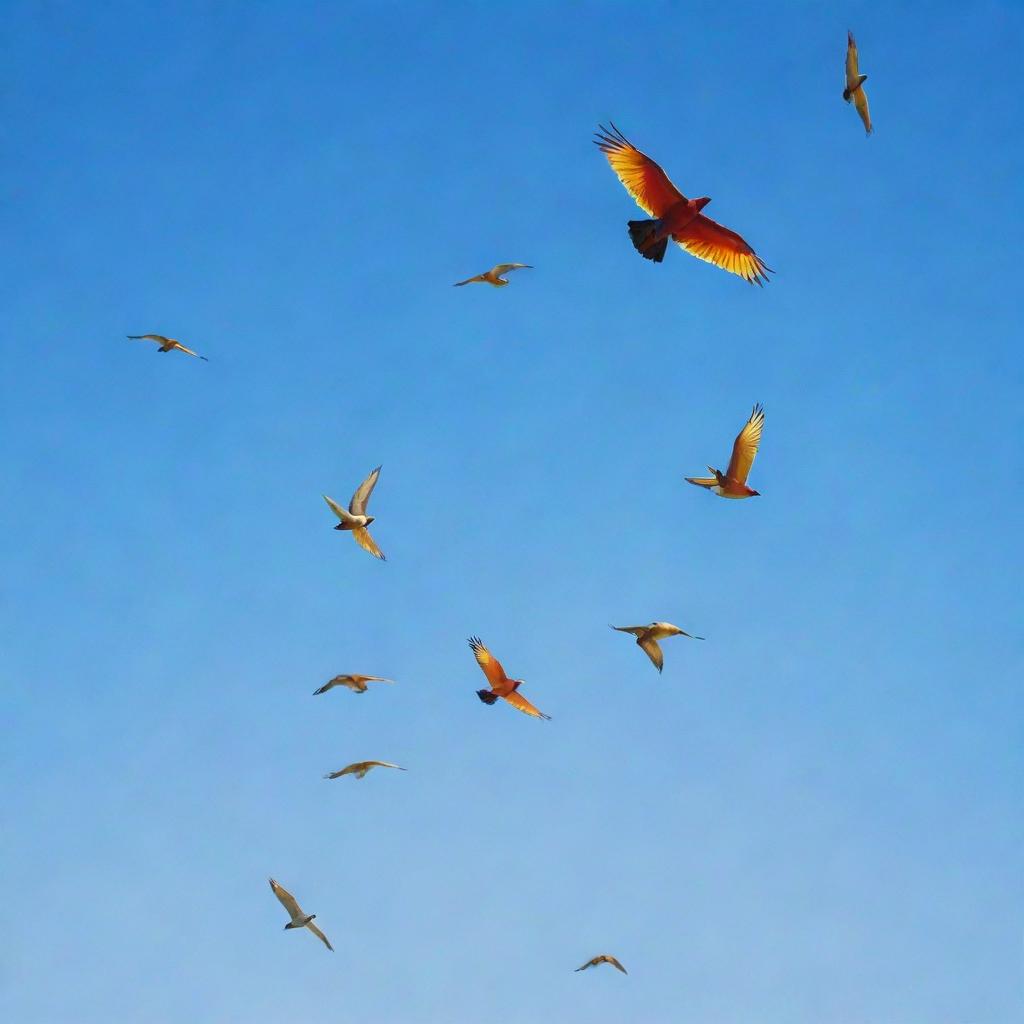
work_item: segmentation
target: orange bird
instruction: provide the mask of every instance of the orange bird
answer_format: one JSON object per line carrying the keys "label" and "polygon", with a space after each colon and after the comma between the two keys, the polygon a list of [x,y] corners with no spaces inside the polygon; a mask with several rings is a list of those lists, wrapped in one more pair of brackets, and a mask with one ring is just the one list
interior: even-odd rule
{"label": "orange bird", "polygon": [[669,237],[692,255],[739,276],[748,282],[763,285],[770,270],[741,236],[703,215],[701,211],[711,200],[707,197],[688,200],[674,185],[659,165],[632,145],[612,123],[609,130],[600,125],[594,141],[605,155],[611,167],[629,193],[643,210],[655,219],[628,222],[629,235],[636,249],[644,258],[659,262],[663,261]]}
{"label": "orange bird", "polygon": [[492,706],[500,696],[515,708],[530,716],[550,720],[550,716],[544,714],[517,691],[523,680],[509,679],[498,660],[494,658],[478,637],[471,637],[468,642],[490,685],[490,689],[478,690],[477,694],[481,701]]}
{"label": "orange bird", "polygon": [[728,468],[724,474],[710,466],[706,467],[714,475],[707,478],[685,478],[688,482],[708,489],[721,497],[739,499],[759,495],[759,492],[748,487],[746,481],[759,447],[765,418],[762,406],[758,403],[753,409],[750,417],[736,438]]}

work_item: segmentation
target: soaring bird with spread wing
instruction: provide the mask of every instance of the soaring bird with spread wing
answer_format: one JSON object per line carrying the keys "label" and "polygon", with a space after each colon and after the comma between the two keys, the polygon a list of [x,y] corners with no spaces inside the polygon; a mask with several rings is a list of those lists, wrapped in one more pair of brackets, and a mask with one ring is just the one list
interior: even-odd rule
{"label": "soaring bird with spread wing", "polygon": [[326,495],[323,495],[325,501],[340,521],[334,530],[350,531],[359,545],[380,560],[386,560],[384,555],[368,531],[367,526],[374,521],[375,517],[367,515],[366,510],[369,499],[378,479],[382,467],[378,465],[360,485],[352,497],[347,511]]}
{"label": "soaring bird with spread wing", "polygon": [[478,690],[477,694],[481,701],[492,706],[500,697],[525,714],[550,721],[550,716],[541,712],[530,702],[517,691],[523,681],[508,678],[499,660],[494,658],[479,638],[471,637],[468,642],[476,658],[490,685],[490,689]]}
{"label": "soaring bird with spread wing", "polygon": [[846,77],[846,85],[843,92],[843,99],[847,102],[853,102],[868,135],[873,131],[868,102],[863,85],[868,76],[859,74],[858,49],[852,33],[848,31],[848,42],[845,67]]}
{"label": "soaring bird with spread wing", "polygon": [[511,271],[519,269],[534,269],[529,265],[518,263],[502,263],[487,271],[460,282],[456,282],[454,286],[460,287],[473,283],[487,283],[495,287],[504,287],[510,283],[503,276]]}
{"label": "soaring bird with spread wing", "polygon": [[335,779],[347,775],[353,775],[358,779],[362,779],[373,767],[383,767],[406,771],[406,769],[392,763],[375,760],[353,763],[340,770],[323,775],[323,779]]}
{"label": "soaring bird with spread wing", "polygon": [[585,970],[603,963],[606,963],[614,967],[624,974],[629,974],[615,956],[603,954],[594,957],[586,963],[575,969],[577,972]]}
{"label": "soaring bird with spread wing", "polygon": [[762,405],[758,404],[754,406],[750,417],[736,438],[728,468],[724,474],[710,466],[706,467],[713,475],[707,478],[685,478],[688,482],[705,488],[722,497],[740,499],[759,495],[759,492],[747,486],[746,481],[759,447],[765,418]]}
{"label": "soaring bird with spread wing", "polygon": [[668,622],[653,622],[644,626],[610,627],[615,630],[625,632],[635,636],[637,645],[644,651],[660,673],[663,668],[663,652],[658,641],[673,636],[681,635],[693,639],[703,640],[703,637],[695,636]]}
{"label": "soaring bird with spread wing", "polygon": [[287,930],[306,927],[323,942],[328,949],[333,952],[333,948],[325,935],[313,922],[317,915],[306,915],[299,906],[294,896],[272,878],[268,880],[274,894],[289,914],[291,921],[283,927]]}
{"label": "soaring bird with spread wing", "polygon": [[702,214],[701,210],[711,201],[709,197],[687,199],[676,187],[657,163],[633,146],[612,123],[609,129],[600,126],[594,141],[605,155],[611,167],[636,203],[654,219],[628,222],[629,233],[635,247],[644,258],[659,262],[663,260],[670,237],[692,255],[739,276],[748,282],[763,285],[770,270],[741,236]]}
{"label": "soaring bird with spread wing", "polygon": [[204,361],[209,361],[206,357],[185,346],[175,339],[157,334],[148,334],[140,336],[126,336],[131,340],[150,340],[159,344],[158,352],[165,353],[173,350],[177,350],[189,355],[194,356]]}
{"label": "soaring bird with spread wing", "polygon": [[320,695],[338,686],[342,686],[356,693],[365,693],[368,688],[367,683],[371,681],[377,681],[385,683],[393,683],[393,680],[370,675],[350,674],[342,674],[334,677],[313,692],[313,695]]}

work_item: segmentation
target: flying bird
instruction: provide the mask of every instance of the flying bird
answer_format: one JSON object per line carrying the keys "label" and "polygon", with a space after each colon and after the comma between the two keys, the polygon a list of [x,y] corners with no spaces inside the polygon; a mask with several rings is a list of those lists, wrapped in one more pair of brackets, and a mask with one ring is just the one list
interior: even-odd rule
{"label": "flying bird", "polygon": [[275,895],[289,914],[291,921],[284,926],[285,930],[306,927],[323,942],[328,949],[333,952],[333,948],[325,935],[313,922],[317,915],[306,915],[302,910],[293,896],[271,877],[269,883]]}
{"label": "flying bird", "polygon": [[857,46],[852,33],[848,31],[848,42],[846,58],[846,86],[843,92],[843,99],[847,102],[853,102],[868,135],[872,133],[873,129],[866,95],[863,85],[868,76],[859,74],[859,67]]}
{"label": "flying bird", "polygon": [[365,693],[368,689],[367,682],[376,681],[393,684],[393,680],[370,675],[348,674],[343,674],[334,677],[315,691],[312,695],[320,695],[337,686],[343,686],[356,693]]}
{"label": "flying bird", "polygon": [[209,361],[206,357],[185,346],[175,339],[170,338],[157,334],[146,334],[139,336],[126,336],[131,340],[149,340],[159,343],[159,353],[165,353],[175,349],[189,355],[194,356],[204,361]]}
{"label": "flying bird", "polygon": [[376,519],[366,514],[368,501],[380,474],[381,466],[377,466],[362,483],[353,495],[347,511],[329,497],[323,494],[325,501],[340,521],[334,530],[350,531],[359,545],[380,560],[386,560],[384,555],[366,528]]}
{"label": "flying bird", "polygon": [[354,775],[358,779],[362,779],[373,767],[383,767],[406,771],[406,769],[392,763],[374,760],[370,760],[351,764],[340,770],[324,775],[323,779],[335,779],[347,775]]}
{"label": "flying bird", "polygon": [[615,956],[603,954],[594,957],[575,970],[577,972],[585,970],[603,963],[609,964],[617,969],[624,974],[629,974]]}
{"label": "flying bird", "polygon": [[486,272],[456,283],[456,287],[462,286],[472,283],[487,283],[496,287],[508,286],[509,282],[502,276],[511,271],[519,269],[534,269],[529,265],[518,263],[504,263],[495,266]]}
{"label": "flying bird", "polygon": [[550,720],[550,716],[543,713],[517,691],[523,681],[508,678],[499,662],[491,654],[478,637],[471,637],[468,642],[490,685],[490,689],[477,690],[477,694],[481,701],[492,706],[500,696],[515,708],[530,716]]}
{"label": "flying bird", "polygon": [[759,495],[759,492],[748,487],[746,481],[759,447],[764,423],[764,411],[761,405],[757,403],[754,407],[750,417],[736,438],[728,468],[724,474],[710,466],[706,467],[714,476],[705,478],[685,478],[688,482],[703,487],[724,498],[740,499]]}
{"label": "flying bird", "polygon": [[763,285],[771,271],[741,236],[702,214],[701,210],[711,201],[709,196],[688,200],[676,187],[657,163],[633,146],[612,123],[609,130],[600,125],[594,141],[605,155],[612,169],[637,204],[654,219],[628,222],[629,235],[636,249],[645,259],[662,262],[670,238],[692,255],[739,276],[748,282]]}
{"label": "flying bird", "polygon": [[635,636],[637,645],[645,652],[660,673],[663,668],[663,653],[658,641],[673,636],[679,635],[703,641],[703,637],[691,635],[673,624],[665,622],[653,622],[644,626],[610,627],[615,630],[629,633]]}

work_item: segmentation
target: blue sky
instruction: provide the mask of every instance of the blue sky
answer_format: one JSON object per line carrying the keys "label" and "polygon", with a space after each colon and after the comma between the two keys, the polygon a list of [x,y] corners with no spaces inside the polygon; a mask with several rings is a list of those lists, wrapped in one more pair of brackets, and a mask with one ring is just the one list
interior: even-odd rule
{"label": "blue sky", "polygon": [[[5,4],[2,327],[2,783],[6,925],[0,944],[0,1015],[20,1023],[318,1021],[402,1024],[673,1022],[1012,1022],[1024,1013],[1020,941],[1024,891],[1019,274],[1024,101],[1013,77],[1024,39],[1020,4],[444,5],[79,5]],[[589,139],[610,118],[688,193],[713,196],[707,213],[742,233],[777,273],[763,291],[673,249],[659,267],[633,253],[624,224],[639,213]],[[684,484],[683,477],[722,462],[755,400],[768,414],[750,502],[724,502]],[[320,493],[344,499],[378,462],[375,535],[390,559],[381,565],[336,532]],[[482,681],[464,638],[477,632],[553,721],[543,724],[475,699]],[[856,31],[877,129],[869,140],[840,96],[846,27]],[[663,676],[610,624],[669,619],[708,641],[669,640]],[[309,935],[286,933],[267,875],[288,886],[334,941],[333,957]],[[394,676],[398,686],[311,698],[324,679],[347,670]],[[505,259],[535,264],[501,291],[450,284]],[[321,773],[365,757],[398,761],[410,771],[325,783]],[[209,355],[208,365],[123,338],[165,332]],[[572,969],[602,951],[618,954],[631,974]]]}

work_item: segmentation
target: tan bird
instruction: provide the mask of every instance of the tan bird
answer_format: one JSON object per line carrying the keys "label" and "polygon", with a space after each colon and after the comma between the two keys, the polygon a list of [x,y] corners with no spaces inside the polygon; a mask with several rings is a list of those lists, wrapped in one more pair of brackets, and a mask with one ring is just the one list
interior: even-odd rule
{"label": "tan bird", "polygon": [[603,954],[594,957],[574,971],[578,972],[605,963],[609,964],[617,969],[624,974],[629,974],[618,960],[614,956]]}
{"label": "tan bird", "polygon": [[629,633],[635,636],[637,645],[645,652],[660,673],[663,668],[663,653],[658,641],[673,636],[679,635],[703,641],[703,637],[691,635],[673,624],[666,622],[653,622],[644,626],[610,627],[615,630]]}
{"label": "tan bird", "polygon": [[347,511],[327,496],[323,495],[325,501],[340,521],[334,530],[350,531],[359,545],[380,560],[386,560],[384,555],[366,528],[376,517],[367,515],[366,510],[370,496],[377,482],[382,467],[378,466],[368,476],[353,495]]}
{"label": "tan bird", "polygon": [[391,684],[395,682],[390,679],[370,675],[348,674],[343,674],[334,677],[315,691],[312,695],[320,695],[338,686],[342,686],[356,693],[365,693],[368,688],[367,683],[371,681],[377,681]]}
{"label": "tan bird", "polygon": [[487,283],[496,287],[504,287],[510,283],[502,276],[511,271],[519,269],[534,269],[529,265],[518,263],[504,263],[495,266],[486,272],[456,283],[456,287],[462,286],[472,283]]}
{"label": "tan bird", "polygon": [[857,46],[852,33],[848,31],[848,43],[845,68],[846,76],[846,85],[843,92],[843,99],[848,102],[853,102],[868,135],[873,131],[868,102],[863,85],[868,76],[859,74],[859,66]]}
{"label": "tan bird", "polygon": [[481,701],[492,706],[500,697],[517,709],[528,715],[547,720],[551,717],[541,712],[530,702],[517,691],[523,681],[508,678],[500,663],[491,654],[478,637],[471,637],[468,642],[475,655],[477,661],[490,684],[490,690],[478,690],[477,694]]}
{"label": "tan bird", "polygon": [[392,763],[374,760],[370,760],[351,764],[340,770],[324,775],[323,779],[335,779],[347,775],[353,775],[358,779],[362,779],[373,767],[383,767],[406,771],[406,769]]}
{"label": "tan bird", "polygon": [[287,930],[306,927],[323,942],[328,949],[333,952],[333,948],[325,935],[313,922],[317,915],[306,915],[299,906],[293,895],[281,886],[271,877],[269,882],[273,892],[289,914],[291,921],[283,927]]}
{"label": "tan bird", "polygon": [[178,350],[184,353],[198,358],[204,361],[209,361],[206,357],[185,346],[175,339],[156,334],[148,334],[140,336],[126,336],[131,340],[149,340],[158,343],[159,347],[158,352],[164,353],[174,350]]}
{"label": "tan bird", "polygon": [[724,474],[710,466],[706,467],[713,475],[707,478],[684,478],[690,483],[708,489],[719,496],[726,498],[740,499],[755,496],[759,496],[759,492],[747,486],[746,481],[758,450],[764,425],[764,413],[762,405],[756,404],[753,409],[750,417],[736,438],[728,468]]}

